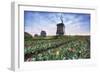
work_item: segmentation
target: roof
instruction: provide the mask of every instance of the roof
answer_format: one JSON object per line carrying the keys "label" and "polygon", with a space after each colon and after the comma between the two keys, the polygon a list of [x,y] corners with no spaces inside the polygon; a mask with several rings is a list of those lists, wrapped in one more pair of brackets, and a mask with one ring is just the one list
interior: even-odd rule
{"label": "roof", "polygon": [[62,23],[58,23],[57,26],[66,26]]}

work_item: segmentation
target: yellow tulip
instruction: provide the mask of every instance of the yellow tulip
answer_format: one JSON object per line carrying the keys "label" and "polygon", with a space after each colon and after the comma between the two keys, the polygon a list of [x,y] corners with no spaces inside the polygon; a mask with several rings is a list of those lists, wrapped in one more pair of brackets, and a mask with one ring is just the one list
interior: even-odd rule
{"label": "yellow tulip", "polygon": [[56,55],[59,55],[59,51],[58,52],[57,50]]}

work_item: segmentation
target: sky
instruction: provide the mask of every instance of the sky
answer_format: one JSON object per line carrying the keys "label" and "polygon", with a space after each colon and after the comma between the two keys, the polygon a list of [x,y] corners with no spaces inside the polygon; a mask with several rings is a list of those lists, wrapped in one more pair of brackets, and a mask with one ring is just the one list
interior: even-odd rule
{"label": "sky", "polygon": [[64,13],[58,12],[47,12],[31,11],[24,11],[24,26],[25,32],[27,32],[33,35],[33,37],[35,33],[36,34],[40,35],[40,33],[42,30],[46,31],[47,35],[49,36],[56,35],[57,25],[59,23],[61,23],[60,17],[62,16],[63,22],[65,26],[65,35],[90,35],[90,21],[91,15],[86,13],[70,13],[64,12],[66,13],[62,12]]}

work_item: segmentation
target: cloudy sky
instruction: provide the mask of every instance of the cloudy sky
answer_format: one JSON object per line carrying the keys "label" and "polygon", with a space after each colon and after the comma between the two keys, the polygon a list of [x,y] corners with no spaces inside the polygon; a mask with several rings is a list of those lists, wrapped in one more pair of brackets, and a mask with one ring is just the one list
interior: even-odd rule
{"label": "cloudy sky", "polygon": [[30,11],[24,11],[24,20],[25,32],[27,32],[33,35],[33,37],[35,33],[36,34],[40,35],[40,33],[42,30],[46,31],[47,35],[56,35],[57,25],[56,27],[57,23],[61,23],[60,17],[62,16],[63,17],[63,21],[65,25],[65,35],[89,35],[90,33],[90,14],[76,13],[67,13],[51,12],[46,12]]}

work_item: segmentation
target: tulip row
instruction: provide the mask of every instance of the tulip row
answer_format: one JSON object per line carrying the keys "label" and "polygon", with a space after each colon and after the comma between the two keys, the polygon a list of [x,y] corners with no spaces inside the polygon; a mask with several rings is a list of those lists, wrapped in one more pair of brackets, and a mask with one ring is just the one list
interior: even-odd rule
{"label": "tulip row", "polygon": [[89,59],[90,57],[90,37],[85,36],[79,37],[73,36],[71,37],[67,37],[67,38],[65,37],[57,39],[40,40],[36,39],[38,40],[26,41],[25,43],[24,54],[31,54],[30,58],[29,55],[27,59],[25,55],[26,60],[24,61],[40,61],[55,60],[62,60],[77,59]]}

